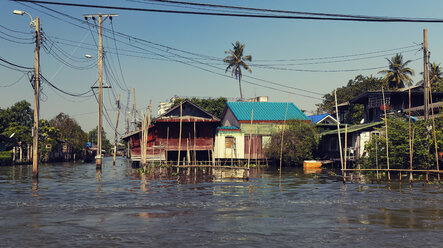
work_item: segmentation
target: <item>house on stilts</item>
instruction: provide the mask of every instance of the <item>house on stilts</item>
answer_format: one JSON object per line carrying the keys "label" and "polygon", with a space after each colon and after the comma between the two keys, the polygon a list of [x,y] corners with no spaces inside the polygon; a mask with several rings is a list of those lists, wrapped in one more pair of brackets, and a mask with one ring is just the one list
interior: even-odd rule
{"label": "house on stilts", "polygon": [[229,161],[240,161],[250,159],[259,160],[263,161],[265,159],[264,148],[269,142],[273,134],[281,130],[285,122],[288,124],[295,121],[311,122],[306,115],[292,103],[278,102],[227,102],[221,118],[221,126],[217,128],[217,132],[215,138],[215,151],[214,149],[215,158],[218,162]]}
{"label": "house on stilts", "polygon": [[[146,162],[168,162],[176,164],[179,160],[181,164],[187,164],[204,161],[212,161],[212,154],[214,147],[214,136],[220,121],[219,119],[188,100],[184,100],[161,115],[153,120],[148,128],[148,135],[146,147]],[[136,164],[141,163],[142,154],[141,143],[143,130],[137,130],[122,137],[123,140],[129,141],[131,161]]]}

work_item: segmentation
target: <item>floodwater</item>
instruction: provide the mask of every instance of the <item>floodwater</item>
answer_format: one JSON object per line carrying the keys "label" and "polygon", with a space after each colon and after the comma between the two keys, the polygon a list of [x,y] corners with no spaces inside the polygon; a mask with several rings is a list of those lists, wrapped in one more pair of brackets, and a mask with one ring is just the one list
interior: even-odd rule
{"label": "floodwater", "polygon": [[324,170],[319,174],[304,174],[302,170],[284,171],[281,181],[276,171],[262,171],[254,173],[250,180],[232,179],[215,179],[198,175],[174,174],[170,177],[141,176],[121,157],[116,166],[112,166],[112,158],[106,158],[101,172],[95,170],[95,164],[69,163],[40,165],[40,177],[38,182],[31,180],[32,170],[30,166],[0,167],[0,247],[211,247],[215,246],[226,247],[425,247],[443,247],[443,193],[437,184],[426,185],[417,182],[411,187],[408,183],[376,184],[344,184],[329,171]]}

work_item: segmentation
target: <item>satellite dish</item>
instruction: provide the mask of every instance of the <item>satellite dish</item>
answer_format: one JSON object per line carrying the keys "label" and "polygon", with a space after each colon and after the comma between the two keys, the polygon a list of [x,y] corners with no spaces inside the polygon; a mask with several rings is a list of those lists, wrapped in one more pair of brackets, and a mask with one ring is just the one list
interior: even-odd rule
{"label": "satellite dish", "polygon": [[13,133],[8,137],[11,138],[15,135],[15,132]]}

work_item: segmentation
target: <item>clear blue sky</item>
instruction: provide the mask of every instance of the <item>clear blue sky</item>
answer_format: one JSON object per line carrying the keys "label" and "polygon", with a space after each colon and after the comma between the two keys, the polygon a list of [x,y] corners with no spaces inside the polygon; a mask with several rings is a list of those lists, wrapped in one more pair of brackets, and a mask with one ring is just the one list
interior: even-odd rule
{"label": "clear blue sky", "polygon": [[[221,61],[232,42],[239,41],[246,44],[245,55],[252,55],[252,73],[244,72],[244,80],[289,91],[306,97],[273,90],[243,82],[243,93],[246,98],[257,96],[269,96],[271,101],[292,101],[300,108],[309,111],[315,110],[322,94],[329,93],[335,88],[343,86],[358,74],[379,76],[378,69],[347,72],[311,72],[289,71],[262,68],[253,64],[274,65],[282,62],[272,61],[353,55],[410,46],[421,43],[423,29],[428,28],[431,61],[442,62],[443,24],[413,23],[375,23],[299,20],[253,19],[229,17],[200,16],[94,9],[45,5],[51,8],[78,18],[84,14],[99,13],[115,13],[119,15],[112,20],[115,31],[173,48],[218,58],[219,61],[205,60],[189,54],[178,53],[196,59],[186,62],[223,74],[225,66]],[[234,79],[225,77],[173,61],[158,60],[159,56],[137,53],[143,58],[125,55],[136,55],[137,49],[127,44],[134,45],[163,56],[178,52],[168,49],[158,50],[132,40],[119,38],[117,44],[126,85],[119,80],[122,88],[136,88],[136,104],[139,111],[146,109],[151,98],[155,115],[159,101],[167,101],[171,96],[239,97],[238,82]],[[336,1],[324,0],[306,1],[280,0],[266,1],[202,0],[197,2],[285,10],[396,17],[440,17],[443,1],[382,0],[364,1],[346,0]],[[83,66],[95,61],[83,62],[85,53],[97,58],[97,53],[92,36],[97,40],[97,34],[90,32],[87,25],[82,25],[87,30],[76,27],[62,20],[76,22],[32,4],[24,4],[0,0],[0,24],[6,28],[22,32],[30,32],[29,17],[12,15],[14,9],[24,10],[41,19],[41,26],[50,40],[64,42],[60,38],[76,42],[75,46],[56,43],[67,53],[76,60],[64,59],[77,66]],[[48,85],[43,84],[41,108],[41,118],[50,119],[62,111],[78,121],[86,132],[97,126],[97,105],[94,97],[77,98],[55,93]],[[58,87],[69,92],[78,93],[85,92],[98,78],[97,66],[84,70],[74,69],[62,64],[53,57],[55,47],[46,42],[47,49],[41,49],[41,73]],[[34,62],[33,45],[7,41],[4,37],[17,42],[19,38],[32,38],[32,34],[13,33],[0,26],[0,57],[16,64],[32,67]],[[278,67],[315,70],[341,70],[371,68],[387,66],[386,58],[393,57],[389,52],[375,58],[328,64],[305,64],[320,60],[283,62],[285,63],[305,63],[301,65],[275,65]],[[33,103],[33,91],[25,76],[16,85],[0,88],[0,107],[5,108],[23,99]],[[127,93],[112,81],[113,90],[105,89],[104,102],[114,126],[116,114],[112,106],[114,95],[120,93],[125,110]],[[123,0],[107,1],[80,1],[64,0],[70,2],[146,8],[166,8],[162,6]],[[110,68],[119,78],[119,66],[112,39],[105,38],[105,47]],[[0,86],[10,85],[24,74],[0,66]],[[245,77],[249,76],[318,93],[314,94],[280,87]],[[420,59],[409,64],[416,71],[415,82],[419,81],[423,65]],[[411,60],[422,58],[422,51],[405,52],[404,57]],[[105,121],[104,125],[109,138],[113,132]],[[118,130],[123,133],[124,125],[122,114]],[[217,67],[213,68],[199,64],[195,60]],[[108,19],[103,27],[111,28]],[[52,18],[48,13],[62,19]],[[343,57],[342,61],[354,57]],[[104,32],[111,38],[112,33]],[[132,90],[130,104],[132,109]],[[28,43],[33,40],[21,40]]]}

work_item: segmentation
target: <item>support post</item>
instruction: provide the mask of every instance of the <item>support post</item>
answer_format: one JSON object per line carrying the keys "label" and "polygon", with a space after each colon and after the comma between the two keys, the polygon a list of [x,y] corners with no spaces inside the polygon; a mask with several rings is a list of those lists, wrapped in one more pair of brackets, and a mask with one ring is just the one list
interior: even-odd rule
{"label": "support post", "polygon": [[423,29],[423,47],[424,73],[423,72],[424,80],[424,116],[426,122],[429,118],[429,71],[428,50],[427,33],[427,29]]}
{"label": "support post", "polygon": [[117,111],[116,126],[115,131],[114,146],[113,163],[114,166],[116,162],[117,145],[118,131],[119,118],[120,104],[120,94],[118,94],[117,107]]}
{"label": "support post", "polygon": [[280,165],[279,176],[281,177],[282,172],[282,168],[283,152],[284,136],[285,129],[286,123],[287,114],[289,103],[289,97],[288,100],[285,112],[285,118],[284,120],[282,134],[281,139],[280,156]]}
{"label": "support post", "polygon": [[38,144],[39,122],[39,90],[40,86],[39,71],[39,62],[40,40],[40,22],[38,16],[35,19],[35,35],[36,33],[35,42],[35,57],[34,80],[34,116],[33,125],[34,123],[33,130],[33,177],[38,178]]}
{"label": "support post", "polygon": [[184,101],[181,101],[180,104],[180,115],[179,132],[179,138],[178,151],[177,166],[181,165],[180,164],[180,154],[181,144],[182,128],[182,102]]}
{"label": "support post", "polygon": [[343,177],[343,182],[346,182],[345,174],[344,173],[343,154],[341,142],[340,129],[340,120],[338,111],[338,107],[337,96],[336,91],[334,91],[335,101],[336,114],[337,120],[337,127],[339,146],[340,156],[341,166]]}
{"label": "support post", "polygon": [[390,171],[389,154],[389,147],[388,142],[389,144],[388,133],[388,125],[386,109],[386,104],[384,90],[383,85],[382,87],[383,105],[385,120],[385,129],[386,135],[385,133],[386,139],[386,148],[387,162],[387,166],[388,172],[387,170],[388,178],[389,183],[390,181]]}
{"label": "support post", "polygon": [[249,142],[248,161],[248,170],[250,166],[251,153],[252,137],[252,133],[253,117],[253,108],[251,111],[251,115],[250,130]]}

